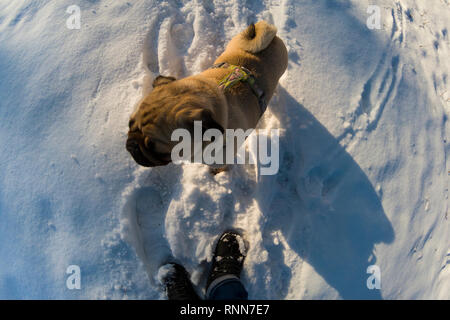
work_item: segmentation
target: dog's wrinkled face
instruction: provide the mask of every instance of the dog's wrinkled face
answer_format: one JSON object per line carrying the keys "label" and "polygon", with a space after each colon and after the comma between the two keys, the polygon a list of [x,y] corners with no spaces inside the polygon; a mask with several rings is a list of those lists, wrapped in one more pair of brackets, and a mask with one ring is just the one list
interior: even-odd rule
{"label": "dog's wrinkled face", "polygon": [[198,81],[177,80],[171,77],[158,76],[153,83],[153,90],[141,103],[130,119],[128,137],[126,144],[126,148],[138,164],[149,167],[166,165],[171,162],[171,151],[177,142],[171,141],[172,132],[176,129],[184,128],[193,133],[194,121],[202,121],[203,129],[216,128],[223,132],[223,127],[215,121],[211,106],[217,102],[210,87]]}

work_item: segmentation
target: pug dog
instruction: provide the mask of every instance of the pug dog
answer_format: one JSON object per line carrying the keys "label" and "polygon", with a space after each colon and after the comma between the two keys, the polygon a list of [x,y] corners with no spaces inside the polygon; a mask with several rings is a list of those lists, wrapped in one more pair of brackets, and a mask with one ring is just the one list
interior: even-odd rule
{"label": "pug dog", "polygon": [[[225,129],[241,129],[246,130],[255,128],[265,109],[265,105],[271,98],[280,78],[286,70],[288,62],[287,50],[282,40],[276,36],[277,31],[276,27],[264,21],[260,21],[247,27],[244,31],[232,38],[225,50],[215,61],[214,66],[198,74],[181,79],[168,76],[159,76],[152,82],[153,90],[141,100],[136,111],[130,116],[128,138],[126,144],[126,148],[139,165],[150,167],[168,165],[171,161],[171,152],[177,142],[171,140],[172,133],[175,129],[184,128],[191,132],[195,121],[201,121],[203,131],[212,128],[220,130],[223,134]],[[234,70],[229,66],[235,66],[236,72],[250,76],[251,80],[234,82],[230,75]],[[224,90],[225,81],[233,84]]]}

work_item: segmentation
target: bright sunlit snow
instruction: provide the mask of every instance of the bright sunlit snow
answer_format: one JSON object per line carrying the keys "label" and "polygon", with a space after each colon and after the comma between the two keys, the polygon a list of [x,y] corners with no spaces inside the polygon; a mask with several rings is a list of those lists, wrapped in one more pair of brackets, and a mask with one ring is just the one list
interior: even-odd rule
{"label": "bright sunlit snow", "polygon": [[[242,278],[251,299],[450,299],[450,235],[448,214],[450,82],[450,4],[449,0],[267,0],[255,1],[223,0],[168,0],[154,1],[108,0],[73,1],[16,0],[0,2],[0,299],[165,299],[165,293],[157,280],[159,267],[172,257],[184,265],[200,293],[204,288],[215,244],[224,230],[239,229],[249,245]],[[129,116],[156,76],[160,74],[181,78],[210,68],[229,40],[251,23],[261,19],[275,24],[289,51],[289,65],[258,128],[280,128],[280,169],[277,175],[257,176],[252,166],[237,166],[213,177],[205,165],[189,164],[150,168],[138,167],[125,148]],[[80,266],[82,288],[70,290],[66,284],[68,266]],[[381,289],[367,288],[368,266],[380,267]],[[80,29],[67,28],[68,8],[74,4],[80,8]],[[380,8],[380,29],[368,29],[369,4]]]}

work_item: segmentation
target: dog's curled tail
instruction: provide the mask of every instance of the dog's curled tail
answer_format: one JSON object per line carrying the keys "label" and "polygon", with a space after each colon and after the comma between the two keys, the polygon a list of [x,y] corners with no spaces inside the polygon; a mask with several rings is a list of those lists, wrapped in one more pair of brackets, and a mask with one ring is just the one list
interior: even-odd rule
{"label": "dog's curled tail", "polygon": [[270,24],[265,21],[260,21],[253,25],[253,23],[231,41],[230,44],[238,47],[248,52],[253,53],[257,53],[267,48],[274,38],[277,32],[277,28],[273,25]]}

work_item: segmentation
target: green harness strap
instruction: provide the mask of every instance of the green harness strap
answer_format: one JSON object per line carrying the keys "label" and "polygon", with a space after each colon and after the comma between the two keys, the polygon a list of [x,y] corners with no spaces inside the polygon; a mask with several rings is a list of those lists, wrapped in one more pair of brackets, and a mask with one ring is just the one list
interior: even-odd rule
{"label": "green harness strap", "polygon": [[255,95],[257,96],[259,105],[262,113],[267,109],[267,103],[265,97],[264,91],[258,86],[256,79],[252,72],[246,68],[242,66],[232,65],[226,62],[222,62],[213,66],[213,68],[225,68],[231,71],[219,82],[218,87],[225,92],[239,82],[246,82],[250,87]]}

